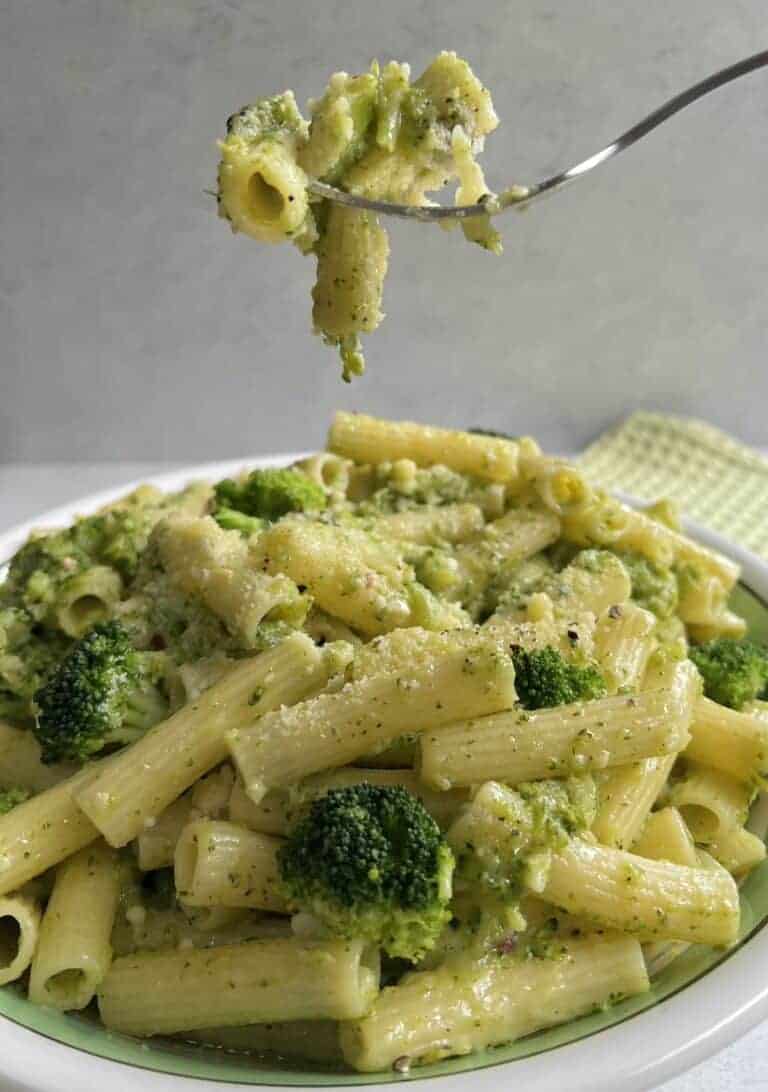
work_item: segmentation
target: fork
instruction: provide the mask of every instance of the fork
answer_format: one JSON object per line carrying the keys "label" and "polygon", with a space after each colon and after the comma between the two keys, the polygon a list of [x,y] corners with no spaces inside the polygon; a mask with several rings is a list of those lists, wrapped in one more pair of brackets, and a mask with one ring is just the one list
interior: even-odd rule
{"label": "fork", "polygon": [[768,65],[768,50],[755,54],[718,71],[673,97],[605,147],[568,169],[530,186],[512,186],[497,195],[486,194],[477,204],[458,206],[410,206],[365,198],[317,181],[310,182],[309,189],[317,196],[348,206],[424,222],[460,220],[480,215],[494,215],[513,207],[525,207],[544,194],[555,191],[606,162],[638,141],[675,114],[712,91],[761,67]]}

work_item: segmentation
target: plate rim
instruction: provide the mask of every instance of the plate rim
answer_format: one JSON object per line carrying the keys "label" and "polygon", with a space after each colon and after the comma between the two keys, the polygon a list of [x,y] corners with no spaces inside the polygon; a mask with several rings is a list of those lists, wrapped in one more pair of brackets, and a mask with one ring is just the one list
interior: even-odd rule
{"label": "plate rim", "polygon": [[[496,1092],[505,1066],[515,1066],[509,1073],[541,1092],[563,1092],[563,1067],[568,1066],[567,1092],[612,1092],[618,1086],[626,1092],[644,1092],[682,1073],[736,1041],[768,1016],[768,929],[761,930],[726,961],[674,995],[612,1027],[540,1054],[463,1073],[415,1078],[420,1092]],[[147,1092],[206,1092],[243,1089],[242,1083],[164,1073],[88,1053],[31,1030],[0,1013],[3,1041],[0,1074],[28,1092],[65,1092],[86,1082],[109,1081],[110,1092],[132,1092],[139,1087]],[[174,490],[191,481],[220,478],[248,468],[284,465],[313,452],[292,452],[212,461],[154,474],[93,493],[48,510],[0,533],[0,561],[7,559],[34,529],[60,526],[117,499],[143,483]],[[696,540],[727,555],[740,564],[745,585],[768,601],[768,563],[721,535],[688,519],[684,521],[685,530]],[[403,1077],[368,1087],[389,1090],[402,1086]],[[258,1084],[262,1092],[283,1092],[287,1085]],[[632,504],[633,497],[617,494]],[[649,1058],[648,1043],[655,1044]]]}

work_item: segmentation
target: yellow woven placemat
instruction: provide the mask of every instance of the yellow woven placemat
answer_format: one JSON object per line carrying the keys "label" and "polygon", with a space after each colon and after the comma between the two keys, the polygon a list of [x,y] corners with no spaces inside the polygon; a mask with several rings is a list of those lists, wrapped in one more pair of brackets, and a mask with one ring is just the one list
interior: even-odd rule
{"label": "yellow woven placemat", "polygon": [[624,490],[648,502],[667,497],[678,501],[684,514],[764,557],[768,557],[768,459],[716,428],[698,420],[648,412],[637,412],[602,436],[584,452],[578,461],[588,478],[606,488]]}

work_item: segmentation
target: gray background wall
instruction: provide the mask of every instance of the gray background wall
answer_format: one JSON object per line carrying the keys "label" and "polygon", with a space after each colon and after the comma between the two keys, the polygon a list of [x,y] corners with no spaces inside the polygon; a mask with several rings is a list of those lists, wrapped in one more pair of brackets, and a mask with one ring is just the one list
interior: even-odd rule
{"label": "gray background wall", "polygon": [[506,217],[506,254],[501,261],[436,230],[394,224],[386,325],[368,341],[369,374],[349,387],[341,386],[335,359],[308,331],[312,263],[289,247],[268,249],[229,234],[203,191],[215,178],[215,138],[233,107],[289,85],[303,104],[334,68],[361,69],[372,56],[408,59],[418,69],[437,48],[459,48],[493,90],[503,127],[490,141],[487,159],[490,182],[535,179],[588,153],[671,94],[709,71],[768,45],[766,0],[644,0],[386,0],[281,0],[11,0],[0,6],[0,240],[0,460],[93,459],[191,459],[306,446],[320,441],[333,407],[533,431],[550,445],[573,448],[633,407],[658,407],[705,416],[754,442],[765,442],[768,233],[768,71],[719,92],[607,168],[523,216]]}

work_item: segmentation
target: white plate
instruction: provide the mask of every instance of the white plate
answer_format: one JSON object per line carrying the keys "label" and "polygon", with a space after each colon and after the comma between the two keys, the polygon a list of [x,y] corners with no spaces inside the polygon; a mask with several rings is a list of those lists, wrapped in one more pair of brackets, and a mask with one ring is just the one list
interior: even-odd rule
{"label": "white plate", "polygon": [[[768,929],[763,928],[724,962],[682,990],[620,1024],[551,1051],[472,1072],[423,1079],[417,1070],[406,1080],[417,1083],[419,1092],[496,1092],[507,1083],[528,1092],[644,1092],[663,1083],[730,1044],[768,1016]],[[168,1075],[109,1061],[63,1045],[0,1017],[0,1072],[8,1092],[73,1092],[100,1087],[111,1092],[202,1092],[251,1088],[280,1092],[286,1085],[248,1085]],[[51,511],[0,535],[0,559],[7,559],[34,528],[66,525],[77,515],[89,513],[130,491],[138,482],[98,493]],[[301,456],[293,454],[206,464],[146,479],[164,489],[176,489],[193,479],[219,480],[245,467],[283,465]],[[745,584],[768,603],[768,564],[706,529],[689,524],[686,529],[694,538],[730,556],[741,565]],[[402,1088],[403,1078],[370,1086],[377,1089]]]}

